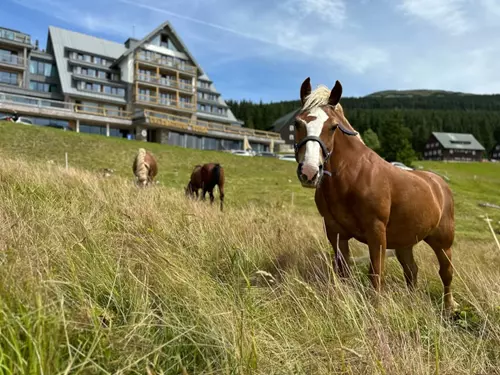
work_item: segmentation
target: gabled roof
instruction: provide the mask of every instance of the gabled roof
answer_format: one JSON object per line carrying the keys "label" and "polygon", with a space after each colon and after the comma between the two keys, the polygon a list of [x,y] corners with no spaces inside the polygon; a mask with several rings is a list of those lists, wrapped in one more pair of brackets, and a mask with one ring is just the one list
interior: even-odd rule
{"label": "gabled roof", "polygon": [[475,150],[479,150],[484,151],[485,149],[476,139],[472,134],[462,133],[449,133],[433,132],[432,134],[445,149],[454,149]]}
{"label": "gabled roof", "polygon": [[272,124],[272,130],[276,132],[280,132],[283,128],[284,127],[293,124],[295,118],[298,114],[301,109],[302,108],[299,108],[295,110],[291,112],[290,112],[279,118]]}
{"label": "gabled roof", "polygon": [[138,48],[144,45],[165,28],[169,30],[183,50],[182,52],[186,54],[191,60],[194,63],[200,74],[204,74],[203,70],[194,57],[189,51],[187,47],[175,31],[171,24],[167,20],[161,24],[151,32],[142,39],[135,45],[131,48],[127,49],[117,60],[114,65],[118,64],[121,61],[126,57],[132,53]]}
{"label": "gabled roof", "polygon": [[78,51],[87,52],[113,60],[116,59],[126,51],[124,45],[114,42],[92,36],[52,26],[49,26],[49,37],[52,42],[53,49],[60,80],[61,86],[63,93],[105,100],[110,102],[125,103],[125,99],[102,94],[79,91],[71,85],[71,74],[68,70],[68,59],[65,54],[65,48],[69,48]]}

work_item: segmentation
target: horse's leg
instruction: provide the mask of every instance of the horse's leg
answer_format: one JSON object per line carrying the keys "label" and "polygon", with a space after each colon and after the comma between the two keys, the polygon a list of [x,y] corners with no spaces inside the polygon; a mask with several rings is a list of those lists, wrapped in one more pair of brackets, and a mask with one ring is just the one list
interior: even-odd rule
{"label": "horse's leg", "polygon": [[395,249],[396,256],[402,267],[407,285],[410,290],[412,290],[415,288],[417,281],[418,267],[414,259],[413,252],[413,247],[408,247],[410,248]]}
{"label": "horse's leg", "polygon": [[371,264],[370,263],[369,276],[372,284],[376,292],[380,294],[383,282],[383,273],[385,264],[386,246],[386,227],[381,221],[374,223],[373,228],[367,235],[368,244]]}
{"label": "horse's leg", "polygon": [[334,249],[336,256],[334,261],[338,268],[338,273],[341,278],[346,278],[350,276],[350,251],[348,241],[348,239],[340,239],[339,234],[331,224],[329,225],[325,219],[325,225],[328,239]]}
{"label": "horse's leg", "polygon": [[213,205],[214,201],[215,197],[214,199],[213,189],[213,187],[210,191],[209,189],[210,204]]}
{"label": "horse's leg", "polygon": [[219,187],[220,203],[220,210],[223,211],[224,195],[224,188],[221,189],[220,185]]}
{"label": "horse's leg", "polygon": [[432,247],[437,257],[440,266],[439,273],[443,284],[444,290],[444,300],[445,310],[451,312],[455,309],[457,305],[454,300],[451,290],[451,285],[453,276],[452,253],[451,247],[444,249],[440,246],[439,241],[435,241],[432,239],[426,239],[425,241]]}

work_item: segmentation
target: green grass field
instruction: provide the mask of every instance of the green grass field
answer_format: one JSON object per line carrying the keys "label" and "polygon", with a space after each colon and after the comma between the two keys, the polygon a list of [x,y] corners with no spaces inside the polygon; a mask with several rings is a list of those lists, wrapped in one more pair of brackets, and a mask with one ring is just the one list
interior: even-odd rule
{"label": "green grass field", "polygon": [[[452,285],[460,308],[459,318],[452,321],[441,318],[441,286],[434,254],[424,243],[416,246],[416,259],[420,268],[417,292],[407,292],[399,265],[394,258],[387,259],[386,284],[379,307],[373,305],[365,264],[358,264],[352,283],[340,283],[331,269],[331,251],[313,201],[313,191],[301,188],[295,176],[295,163],[263,158],[249,158],[66,132],[55,129],[0,123],[0,370],[0,374],[474,374],[495,374],[500,366],[500,252],[485,218],[487,214],[495,231],[500,229],[500,210],[477,206],[482,201],[499,204],[500,165],[487,163],[463,164],[418,162],[414,163],[448,176],[455,196],[457,229],[454,251],[455,278]],[[194,165],[211,161],[221,162],[227,174],[226,209],[224,214],[204,203],[187,200],[182,193]],[[131,163],[139,146],[147,146],[159,160],[159,186],[139,191],[132,183]],[[366,246],[352,241],[354,255],[366,255]],[[116,172],[111,178],[100,178],[99,168],[113,168]],[[64,170],[64,152],[68,152],[70,169]]]}

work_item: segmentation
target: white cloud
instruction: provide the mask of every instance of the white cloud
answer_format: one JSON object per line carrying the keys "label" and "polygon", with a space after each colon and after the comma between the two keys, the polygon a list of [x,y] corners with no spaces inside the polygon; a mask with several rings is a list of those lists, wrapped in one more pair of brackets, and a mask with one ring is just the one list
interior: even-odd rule
{"label": "white cloud", "polygon": [[464,7],[466,0],[402,0],[398,8],[407,15],[423,20],[453,35],[461,35],[472,28],[471,21],[467,18],[466,11]]}
{"label": "white cloud", "polygon": [[342,26],[346,18],[346,4],[341,0],[288,0],[283,3],[282,8],[299,19],[311,16],[331,24],[331,26],[338,27]]}

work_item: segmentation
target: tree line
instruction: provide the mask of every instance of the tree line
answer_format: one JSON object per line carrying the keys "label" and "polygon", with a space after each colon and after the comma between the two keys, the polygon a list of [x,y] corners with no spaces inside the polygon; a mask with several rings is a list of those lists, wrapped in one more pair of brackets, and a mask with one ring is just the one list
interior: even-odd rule
{"label": "tree line", "polygon": [[[402,157],[388,151],[388,142],[393,142],[395,146],[397,138],[404,137],[411,150],[404,151],[406,160],[422,156],[425,145],[431,133],[435,131],[440,132],[471,133],[486,149],[486,157],[495,144],[500,142],[500,95],[429,94],[431,95],[403,95],[381,96],[373,95],[360,98],[343,98],[341,101],[346,117],[355,129],[361,133],[365,142],[388,160],[394,157]],[[273,123],[280,117],[300,107],[300,101],[284,101],[264,104],[244,100],[239,102],[230,100],[227,103],[236,117],[245,122],[246,127],[264,130],[272,130]],[[375,145],[369,144],[375,138]],[[368,140],[364,139],[368,135]]]}

